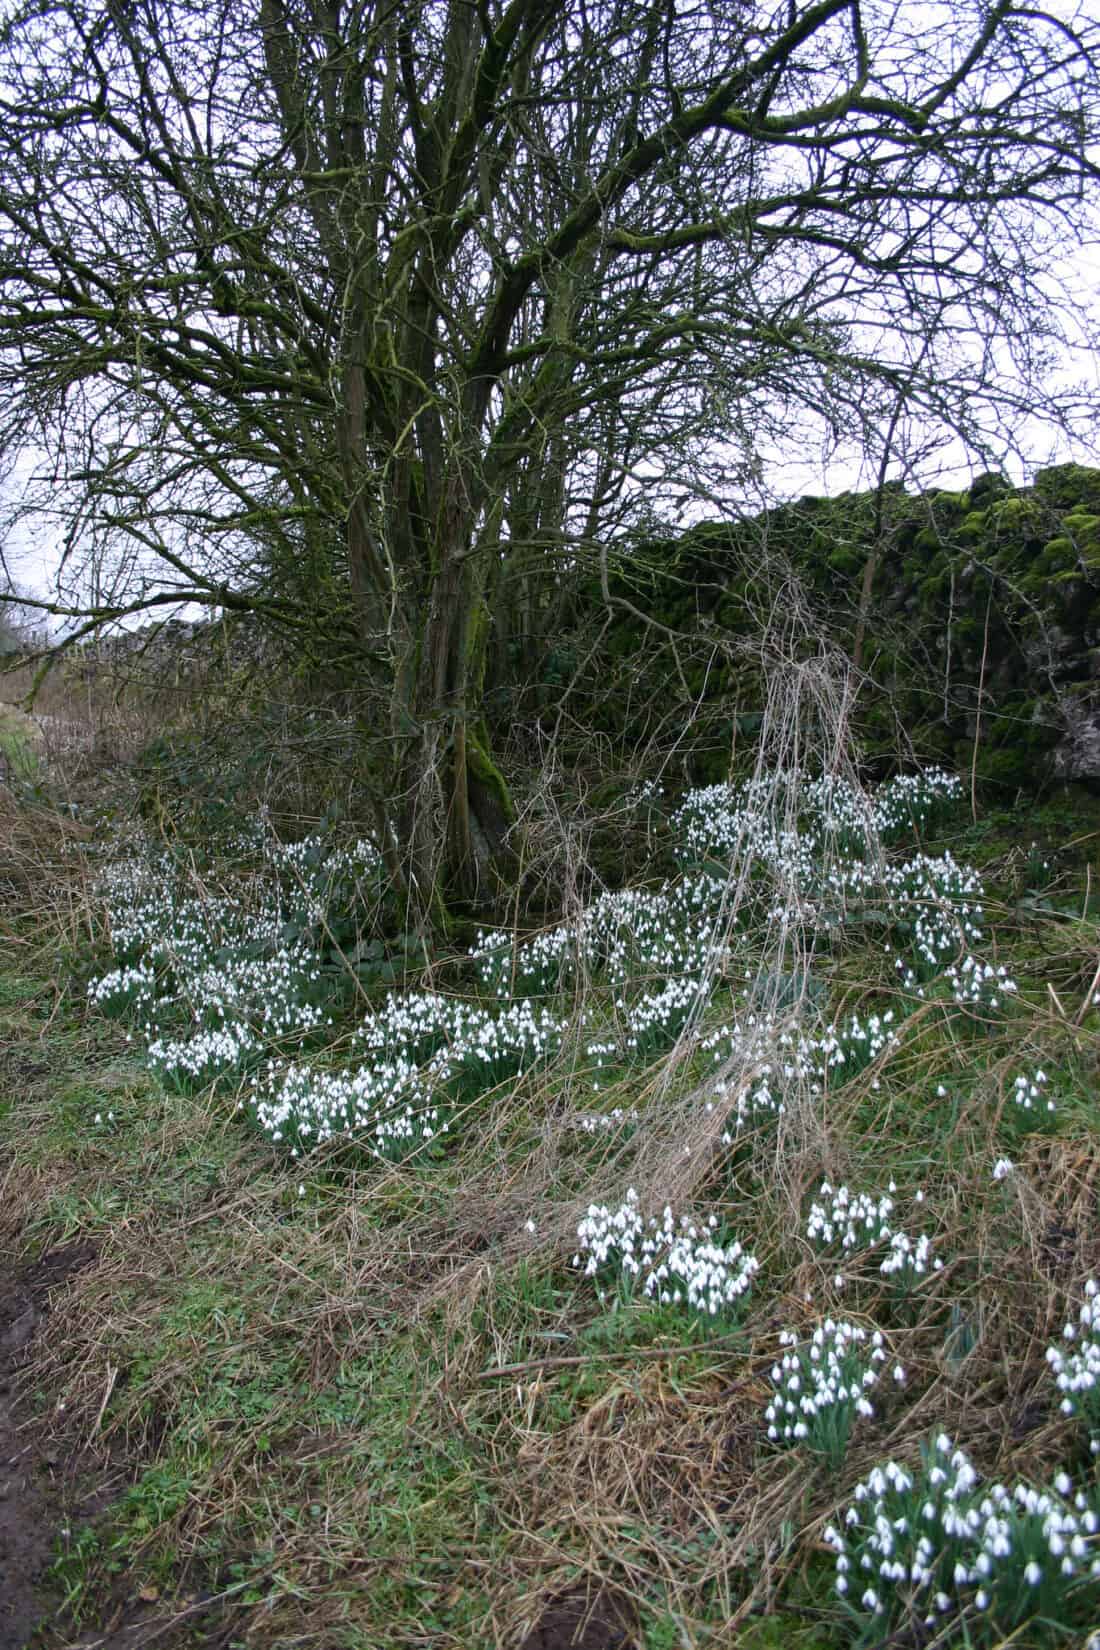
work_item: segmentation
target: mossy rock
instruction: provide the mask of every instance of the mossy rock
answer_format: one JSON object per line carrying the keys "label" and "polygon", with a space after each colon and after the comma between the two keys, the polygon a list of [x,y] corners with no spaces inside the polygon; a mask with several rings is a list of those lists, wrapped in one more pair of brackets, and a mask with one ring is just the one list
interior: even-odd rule
{"label": "mossy rock", "polygon": [[950,579],[940,570],[919,581],[917,588],[919,607],[926,613],[937,611],[948,601],[950,594]]}
{"label": "mossy rock", "polygon": [[987,535],[989,526],[989,512],[985,510],[974,510],[965,516],[959,526],[957,533],[958,541],[963,544],[971,544],[984,541]]}
{"label": "mossy rock", "polygon": [[1036,562],[1036,571],[1052,571],[1062,569],[1076,562],[1077,554],[1075,545],[1069,537],[1061,535],[1046,543]]}
{"label": "mossy rock", "polygon": [[[747,522],[702,524],[683,536],[640,547],[642,569],[621,565],[612,582],[658,619],[695,629],[698,616],[710,617],[713,636],[746,636],[756,622],[746,595],[756,592],[763,538],[790,561],[820,611],[822,627],[837,648],[852,651],[854,599],[879,518],[886,524],[863,652],[871,676],[856,712],[859,735],[872,756],[896,747],[900,727],[921,752],[970,763],[974,706],[981,674],[983,713],[979,772],[996,785],[1040,783],[1061,730],[1047,672],[1054,668],[1060,695],[1082,679],[1094,680],[1092,658],[1100,648],[1100,593],[1091,580],[1100,570],[1100,472],[1064,465],[1044,473],[1033,489],[1013,489],[999,476],[980,477],[970,490],[933,492],[914,498],[895,486],[884,503],[872,491],[831,500],[808,499]],[[618,744],[643,738],[684,695],[671,653],[639,624],[617,617],[591,670],[591,713]],[[761,687],[739,662],[734,670],[688,650],[679,654],[692,697],[717,707],[736,681],[738,708],[749,712],[759,704]],[[684,754],[697,750],[700,775],[714,775],[717,758],[702,727],[687,731]],[[945,711],[944,675],[947,664],[949,694]],[[594,592],[593,617],[603,604]],[[946,620],[951,611],[949,659]]]}
{"label": "mossy rock", "polygon": [[969,490],[971,503],[976,508],[983,508],[987,503],[1012,491],[1012,484],[1001,474],[994,472],[984,472],[974,479]]}
{"label": "mossy rock", "polygon": [[[930,557],[942,551],[944,544],[944,535],[931,526],[918,531],[912,541],[913,551],[920,552],[923,557]],[[921,561],[918,557],[909,565],[915,568],[921,566]]]}
{"label": "mossy rock", "polygon": [[[1003,795],[1008,790],[1030,792],[1049,777],[1049,767],[1037,763],[1033,754],[1012,745],[991,749],[979,745],[976,771],[979,784]],[[973,746],[965,755],[967,766],[973,757]]]}
{"label": "mossy rock", "polygon": [[1035,476],[1034,493],[1059,512],[1067,515],[1081,511],[1100,516],[1100,470],[1071,463],[1040,470]]}
{"label": "mossy rock", "polygon": [[1065,517],[1063,525],[1066,536],[1073,542],[1079,559],[1083,566],[1090,571],[1100,570],[1100,517],[1080,514]]}
{"label": "mossy rock", "polygon": [[927,496],[929,505],[933,512],[943,515],[953,514],[957,516],[964,514],[970,502],[969,490],[956,491],[941,489],[933,489]]}
{"label": "mossy rock", "polygon": [[848,546],[842,546],[832,551],[827,560],[827,565],[833,573],[842,577],[855,579],[862,577],[867,559],[867,552],[858,550]]}
{"label": "mossy rock", "polygon": [[1040,535],[1048,528],[1052,518],[1052,512],[1043,501],[1025,492],[1020,492],[996,500],[985,513],[989,527],[994,537],[1007,536],[1029,536]]}

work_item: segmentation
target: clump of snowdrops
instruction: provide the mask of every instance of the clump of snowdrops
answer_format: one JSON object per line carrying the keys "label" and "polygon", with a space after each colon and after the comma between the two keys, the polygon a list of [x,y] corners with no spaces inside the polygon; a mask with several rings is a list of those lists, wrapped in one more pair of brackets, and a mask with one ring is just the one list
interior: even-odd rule
{"label": "clump of snowdrops", "polygon": [[1068,1322],[1063,1331],[1061,1346],[1054,1345],[1047,1347],[1046,1358],[1059,1393],[1061,1412],[1067,1416],[1079,1416],[1089,1429],[1091,1454],[1100,1456],[1100,1286],[1091,1277],[1085,1284],[1085,1298],[1080,1308],[1077,1322]]}
{"label": "clump of snowdrops", "polygon": [[[774,1392],[764,1412],[768,1440],[779,1446],[800,1445],[823,1457],[831,1470],[842,1466],[856,1418],[870,1418],[875,1412],[868,1393],[877,1385],[887,1354],[881,1330],[868,1333],[863,1327],[844,1320],[827,1319],[804,1342],[791,1330],[780,1334],[781,1356],[769,1373]],[[900,1385],[904,1380],[904,1370],[896,1363],[893,1377]]]}
{"label": "clump of snowdrops", "polygon": [[597,1278],[600,1301],[607,1300],[606,1282],[613,1280],[628,1294],[639,1293],[646,1301],[680,1307],[711,1317],[730,1313],[744,1302],[759,1269],[757,1259],[737,1241],[722,1243],[717,1235],[718,1220],[713,1215],[698,1225],[685,1214],[677,1220],[667,1205],[659,1216],[644,1217],[636,1190],[630,1188],[619,1206],[591,1205],[577,1228],[578,1248],[572,1263],[588,1277]]}
{"label": "clump of snowdrops", "polygon": [[857,1485],[840,1523],[826,1527],[824,1538],[835,1554],[836,1590],[859,1642],[876,1645],[907,1624],[937,1634],[958,1626],[963,1644],[993,1647],[1026,1627],[1028,1646],[1066,1642],[1095,1624],[1100,1562],[1096,1493],[1075,1489],[1067,1474],[1059,1473],[1051,1487],[983,1482],[965,1453],[943,1432],[923,1448],[919,1469],[888,1460]]}
{"label": "clump of snowdrops", "polygon": [[[245,869],[213,888],[198,885],[187,866],[143,847],[119,858],[102,875],[117,964],[89,988],[93,1001],[129,1014],[158,1072],[188,1086],[256,1072],[244,1111],[275,1143],[300,1154],[337,1136],[362,1135],[372,1150],[398,1154],[444,1134],[454,1106],[554,1058],[569,1040],[580,1049],[595,1093],[700,1027],[700,1057],[719,1067],[705,1105],[725,1113],[727,1143],[742,1127],[782,1115],[792,1085],[818,1093],[891,1056],[899,1037],[890,1012],[807,1027],[791,1022],[788,1006],[755,1001],[753,921],[786,920],[784,902],[796,897],[798,922],[831,926],[837,913],[873,898],[916,939],[910,966],[947,969],[980,935],[980,886],[950,859],[911,858],[898,868],[883,860],[878,843],[930,816],[959,794],[958,782],[934,771],[882,787],[873,798],[831,777],[805,782],[792,824],[777,828],[773,804],[783,776],[690,792],[670,818],[682,871],[657,889],[603,893],[578,917],[516,944],[508,934],[483,934],[473,952],[484,997],[464,1002],[417,991],[394,993],[359,1021],[352,1063],[334,1071],[309,1056],[331,1023],[336,972],[320,955],[331,905],[379,877],[379,855],[367,840],[339,848],[318,837],[278,844],[262,819],[241,840]],[[753,895],[731,921],[729,876],[721,858],[735,853],[749,857]],[[735,1011],[715,1027],[716,995],[722,990]],[[734,967],[749,978],[738,994],[725,986]],[[581,976],[592,985],[578,1006],[570,989]],[[734,1083],[722,1071],[739,1065],[753,1075]]]}
{"label": "clump of snowdrops", "polygon": [[145,1041],[150,1064],[165,1078],[183,1087],[203,1084],[256,1062],[271,1045],[300,1043],[331,1025],[335,981],[322,965],[320,941],[330,915],[356,885],[377,875],[377,856],[367,841],[329,849],[319,836],[288,846],[272,839],[261,820],[236,844],[243,859],[237,873],[204,883],[186,860],[140,841],[106,864],[99,877],[118,965],[89,983],[89,1001],[109,1012],[126,1013]]}

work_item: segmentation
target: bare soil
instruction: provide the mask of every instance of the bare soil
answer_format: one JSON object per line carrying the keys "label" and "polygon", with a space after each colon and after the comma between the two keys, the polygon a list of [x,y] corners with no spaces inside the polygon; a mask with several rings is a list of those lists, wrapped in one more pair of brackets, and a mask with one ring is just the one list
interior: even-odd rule
{"label": "bare soil", "polygon": [[626,1601],[605,1590],[591,1598],[583,1589],[560,1595],[549,1602],[538,1622],[524,1640],[520,1650],[633,1650],[637,1643],[632,1611]]}
{"label": "bare soil", "polygon": [[57,1601],[49,1586],[48,1569],[55,1550],[56,1536],[64,1515],[65,1463],[30,1415],[18,1379],[33,1341],[48,1315],[49,1293],[95,1259],[94,1248],[84,1243],[54,1249],[19,1271],[0,1272],[0,1650],[22,1650],[30,1644],[37,1628],[55,1612]]}

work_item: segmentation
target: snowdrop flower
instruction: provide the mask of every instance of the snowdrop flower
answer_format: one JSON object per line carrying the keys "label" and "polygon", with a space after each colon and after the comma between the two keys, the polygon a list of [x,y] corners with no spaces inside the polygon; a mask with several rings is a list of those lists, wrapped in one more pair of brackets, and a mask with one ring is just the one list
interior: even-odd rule
{"label": "snowdrop flower", "polygon": [[659,1217],[643,1218],[635,1189],[630,1188],[619,1206],[592,1205],[577,1229],[579,1250],[573,1264],[583,1267],[584,1275],[594,1277],[604,1268],[617,1268],[640,1280],[642,1295],[663,1304],[682,1304],[712,1317],[737,1305],[745,1297],[760,1266],[738,1241],[724,1246],[713,1241],[709,1222],[703,1233],[684,1215],[678,1221],[668,1205]]}
{"label": "snowdrop flower", "polygon": [[1090,1427],[1092,1452],[1100,1455],[1100,1291],[1094,1278],[1085,1283],[1085,1298],[1079,1310],[1078,1323],[1066,1323],[1061,1339],[1075,1350],[1066,1352],[1057,1346],[1047,1346],[1046,1359],[1061,1397],[1060,1409],[1067,1416],[1082,1415]]}
{"label": "snowdrop flower", "polygon": [[[1069,1476],[1060,1473],[1049,1491],[1024,1483],[982,1485],[964,1452],[942,1434],[923,1453],[922,1474],[916,1479],[890,1463],[874,1469],[855,1490],[840,1531],[831,1524],[823,1537],[835,1552],[838,1577],[857,1562],[895,1622],[912,1608],[927,1625],[966,1605],[970,1587],[976,1610],[998,1609],[997,1630],[1008,1636],[1029,1619],[1035,1608],[1021,1588],[1077,1587],[1093,1573],[1088,1536],[1100,1521],[1083,1492],[1071,1498]],[[1041,1559],[1044,1553],[1051,1557],[1049,1569]],[[954,1594],[943,1586],[949,1575]]]}
{"label": "snowdrop flower", "polygon": [[[866,1393],[878,1380],[879,1368],[886,1356],[881,1335],[869,1336],[860,1326],[829,1318],[816,1328],[809,1340],[801,1345],[793,1332],[783,1331],[779,1339],[784,1354],[770,1372],[775,1395],[765,1408],[764,1418],[769,1439],[781,1444],[807,1441],[835,1467],[842,1462],[855,1417],[874,1414]],[[870,1342],[868,1354],[862,1350]]]}

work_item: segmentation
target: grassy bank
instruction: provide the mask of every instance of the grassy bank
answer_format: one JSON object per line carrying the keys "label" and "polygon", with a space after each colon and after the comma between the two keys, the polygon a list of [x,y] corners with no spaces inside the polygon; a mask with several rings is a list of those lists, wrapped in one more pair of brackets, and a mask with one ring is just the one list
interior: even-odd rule
{"label": "grassy bank", "polygon": [[[271,1054],[335,1076],[363,1066],[361,1030],[391,994],[449,981],[446,1002],[502,1016],[525,958],[503,939],[432,979],[396,977],[367,953],[352,985],[327,951],[323,1012],[235,1067],[196,1078],[148,1055],[148,1002],[89,1005],[86,986],[120,964],[119,915],[81,842],[43,818],[20,820],[0,983],[5,1239],[14,1262],[78,1242],[96,1257],[54,1295],[26,1374],[31,1397],[74,1475],[102,1486],[99,1511],[59,1526],[53,1582],[66,1603],[62,1638],[139,1608],[174,1634],[244,1644],[373,1647],[581,1644],[804,1646],[883,1642],[912,1611],[883,1622],[839,1591],[835,1531],[859,1484],[889,1459],[918,1476],[921,1446],[945,1430],[987,1482],[1048,1484],[1067,1472],[1075,1494],[1095,1496],[1087,1414],[1063,1414],[1048,1355],[1100,1267],[1097,1200],[1097,819],[1086,803],[1070,818],[1064,799],[1044,813],[966,823],[956,812],[925,833],[920,851],[978,865],[985,884],[981,956],[1018,989],[972,1002],[943,985],[949,947],[926,979],[905,980],[895,961],[913,943],[867,894],[825,942],[780,959],[766,948],[766,899],[743,902],[694,1021],[645,1019],[668,1033],[637,1046],[637,1005],[692,969],[641,957],[626,986],[614,975],[615,950],[523,989],[565,1028],[542,1057],[471,1069],[448,1021],[439,1102],[448,1127],[381,1151],[374,1123],[291,1157],[291,1135],[274,1140],[253,1100]],[[797,1360],[826,1319],[865,1333],[854,1368],[874,1370],[871,1336],[881,1334],[885,1359],[845,1443],[767,1435],[784,1351]],[[730,1258],[735,1241],[758,1265],[746,1293],[692,1308],[683,1266],[647,1294],[591,1212],[619,1215],[633,1186],[646,1219],[670,1203]],[[761,1066],[793,1058],[773,1034],[893,1016],[893,1033],[865,1058],[798,1075],[781,1110],[760,1103]],[[922,1642],[989,1643],[974,1584],[960,1582]],[[1087,1579],[1047,1627],[1025,1614],[1016,1643],[1076,1643],[1096,1598]],[[880,1209],[846,1245],[841,1186]],[[769,1025],[769,1049],[734,1048],[727,1031],[753,1016]],[[202,868],[203,898],[231,885],[229,861]],[[155,1028],[161,1042],[182,1036],[178,1002]],[[711,1066],[729,1072],[721,1105],[708,1083]],[[490,988],[502,958],[512,983],[503,997]],[[917,848],[911,827],[891,852],[903,859]],[[667,884],[695,872],[666,859]]]}

